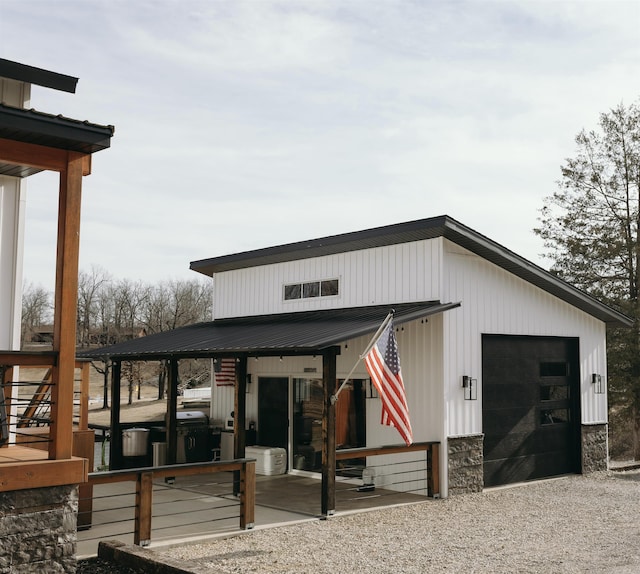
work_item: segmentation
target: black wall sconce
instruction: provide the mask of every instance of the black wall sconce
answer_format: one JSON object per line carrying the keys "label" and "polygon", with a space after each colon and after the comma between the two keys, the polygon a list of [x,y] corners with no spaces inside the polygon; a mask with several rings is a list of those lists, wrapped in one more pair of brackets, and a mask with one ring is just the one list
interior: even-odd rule
{"label": "black wall sconce", "polygon": [[595,394],[604,394],[605,388],[604,379],[602,375],[594,373],[592,376],[592,383],[594,390]]}
{"label": "black wall sconce", "polygon": [[477,380],[469,376],[464,375],[462,378],[462,386],[464,390],[464,396],[465,400],[477,400]]}

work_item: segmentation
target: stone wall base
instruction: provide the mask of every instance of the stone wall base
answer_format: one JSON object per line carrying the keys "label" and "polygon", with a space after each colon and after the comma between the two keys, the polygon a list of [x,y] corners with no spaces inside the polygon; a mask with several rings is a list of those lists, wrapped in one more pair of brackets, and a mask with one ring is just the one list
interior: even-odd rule
{"label": "stone wall base", "polygon": [[581,468],[583,474],[608,470],[608,426],[605,422],[601,424],[594,424],[582,425],[581,430],[582,463]]}
{"label": "stone wall base", "polygon": [[76,527],[78,498],[77,485],[66,485],[53,487],[22,490],[0,493],[0,573],[24,574],[37,572],[56,573],[75,573],[77,564],[76,553]]}
{"label": "stone wall base", "polygon": [[483,473],[483,434],[469,436],[449,437],[447,441],[448,467],[448,491],[449,495],[463,494],[477,492],[482,492],[484,484]]}

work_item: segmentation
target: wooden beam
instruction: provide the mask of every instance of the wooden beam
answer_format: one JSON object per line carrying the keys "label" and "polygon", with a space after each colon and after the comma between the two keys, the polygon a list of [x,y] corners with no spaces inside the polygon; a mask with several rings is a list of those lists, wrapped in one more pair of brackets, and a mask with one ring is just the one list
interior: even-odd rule
{"label": "wooden beam", "polygon": [[151,539],[152,509],[153,472],[142,472],[138,477],[136,484],[136,496],[134,538],[134,544],[145,546],[149,544]]}
{"label": "wooden beam", "polygon": [[[17,459],[26,459],[7,462],[0,460],[0,492],[5,492],[64,485],[81,484],[88,480],[88,461],[83,458],[73,458],[62,460],[46,460],[46,453],[33,448],[13,446],[6,449],[1,449],[3,456],[0,458],[5,459],[5,453],[10,453]],[[21,454],[29,450],[32,455],[27,452],[28,457]]]}
{"label": "wooden beam", "polygon": [[336,407],[332,398],[336,391],[337,382],[336,367],[336,357],[339,352],[339,348],[331,347],[323,352],[323,381],[324,403],[322,426],[322,475],[321,498],[321,514],[325,517],[335,514],[335,483],[336,461]]}
{"label": "wooden beam", "polygon": [[255,463],[254,461],[243,464],[240,474],[240,529],[249,529],[253,528],[255,521],[255,494],[256,484]]}
{"label": "wooden beam", "polygon": [[28,353],[17,351],[0,351],[0,365],[22,366],[41,367],[49,367],[56,364],[57,354],[54,352]]}
{"label": "wooden beam", "polygon": [[55,300],[54,319],[53,350],[59,354],[57,364],[53,369],[52,407],[51,414],[51,441],[49,451],[49,459],[64,459],[72,457],[72,437],[75,361],[79,247],[83,161],[83,154],[69,153],[67,166],[60,174]]}
{"label": "wooden beam", "polygon": [[434,443],[431,447],[427,454],[428,472],[428,494],[435,498],[440,498],[440,459],[439,461],[440,453],[439,443]]}
{"label": "wooden beam", "polygon": [[0,138],[0,160],[7,163],[18,165],[23,165],[45,170],[49,170],[58,172],[62,172],[66,170],[69,159],[69,154],[74,152],[57,148],[35,144]]}

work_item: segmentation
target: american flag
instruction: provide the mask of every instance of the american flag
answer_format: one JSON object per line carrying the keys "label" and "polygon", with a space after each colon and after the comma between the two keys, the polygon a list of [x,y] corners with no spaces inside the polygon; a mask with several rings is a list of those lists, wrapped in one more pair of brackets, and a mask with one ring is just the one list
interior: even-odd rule
{"label": "american flag", "polygon": [[217,359],[214,368],[216,386],[231,386],[235,385],[235,367],[236,361],[232,358],[225,358],[221,359]]}
{"label": "american flag", "polygon": [[397,343],[394,332],[393,322],[391,319],[364,359],[365,365],[380,396],[382,403],[382,417],[381,424],[395,427],[398,431],[407,445],[412,444],[413,438],[405,390],[401,372]]}

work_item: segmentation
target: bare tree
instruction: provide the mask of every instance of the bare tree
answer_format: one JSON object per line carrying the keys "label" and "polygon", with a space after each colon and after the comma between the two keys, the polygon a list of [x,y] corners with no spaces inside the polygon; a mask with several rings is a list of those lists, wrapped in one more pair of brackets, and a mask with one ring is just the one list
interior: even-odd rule
{"label": "bare tree", "polygon": [[23,288],[22,305],[21,344],[31,340],[33,333],[36,328],[51,322],[52,304],[52,295],[41,286],[34,285],[30,283],[26,283]]}
{"label": "bare tree", "polygon": [[104,285],[110,281],[110,277],[105,270],[93,265],[90,272],[80,271],[78,278],[78,299],[77,322],[77,343],[80,348],[88,347],[91,341],[91,333],[97,322],[97,317],[99,308],[98,301],[99,294]]}

